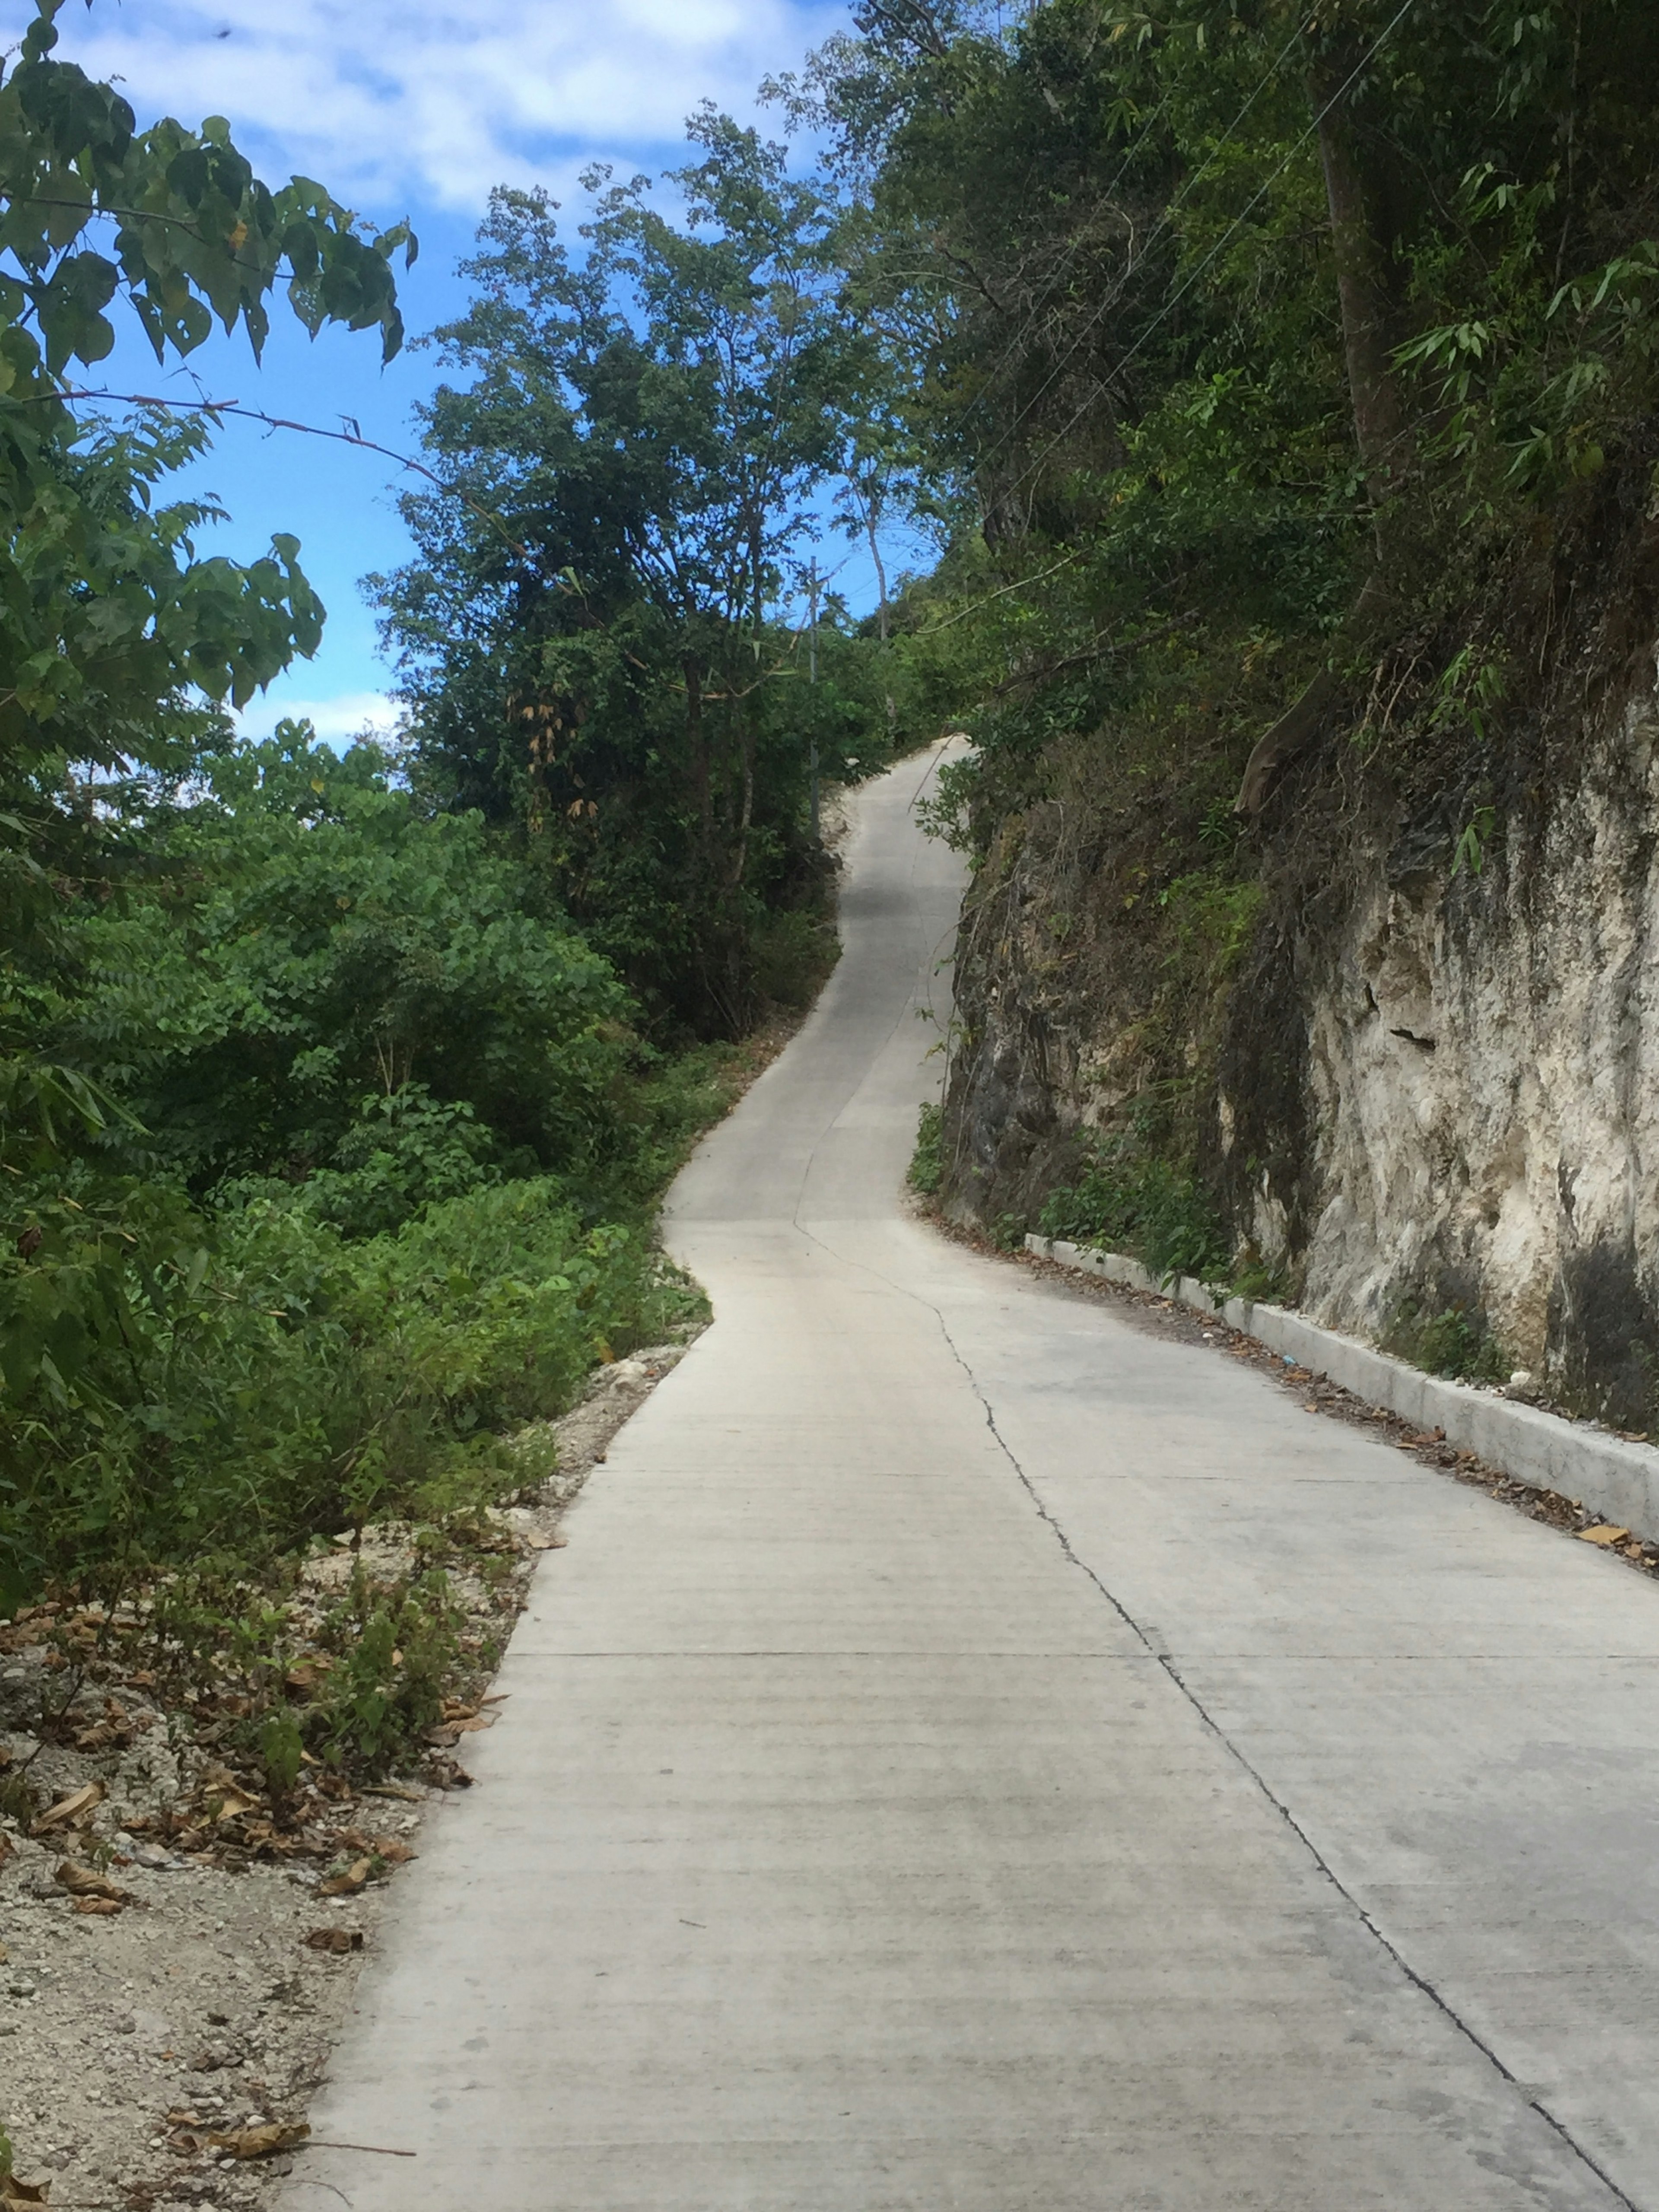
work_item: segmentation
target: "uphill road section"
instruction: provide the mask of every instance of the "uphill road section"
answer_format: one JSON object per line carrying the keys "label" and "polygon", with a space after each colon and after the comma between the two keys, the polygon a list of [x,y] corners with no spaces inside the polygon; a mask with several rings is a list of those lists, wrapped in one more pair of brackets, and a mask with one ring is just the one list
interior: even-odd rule
{"label": "uphill road section", "polygon": [[670,1248],[708,1287],[716,1320],[616,1440],[543,1568],[503,1668],[504,1719],[479,1743],[477,1790],[440,1813],[392,1909],[313,2124],[325,2148],[301,2154],[283,2209],[465,2204],[471,2212],[1583,2212],[1659,2206],[1659,1590],[1347,1425],[1307,1415],[1252,1369],[941,1238],[901,1196],[919,1103],[937,1092],[959,866],[916,823],[926,756],[859,795],[842,908],[844,956],[811,1021],[684,1171],[665,1218]]}

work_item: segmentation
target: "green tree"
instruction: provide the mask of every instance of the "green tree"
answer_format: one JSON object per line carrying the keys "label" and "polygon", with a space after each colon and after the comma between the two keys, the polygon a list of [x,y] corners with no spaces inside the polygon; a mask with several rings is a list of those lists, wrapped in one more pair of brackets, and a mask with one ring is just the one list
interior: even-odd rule
{"label": "green tree", "polygon": [[595,172],[583,259],[572,261],[544,195],[499,191],[466,273],[479,289],[468,314],[438,334],[447,365],[470,379],[442,388],[427,412],[428,449],[471,504],[421,494],[404,501],[421,556],[395,576],[377,581],[426,774],[459,803],[520,822],[575,918],[655,1009],[708,1032],[740,1034],[751,1008],[750,933],[768,902],[810,890],[815,864],[805,836],[805,744],[793,721],[805,657],[775,621],[784,557],[805,527],[802,502],[837,459],[837,397],[847,383],[848,341],[827,259],[835,211],[821,191],[788,178],[783,151],[708,110],[692,125],[702,158],[669,178],[684,204],[678,223],[653,208],[644,178],[618,184]]}
{"label": "green tree", "polygon": [[365,238],[348,210],[306,179],[274,191],[258,179],[219,118],[192,131],[169,119],[141,130],[121,94],[54,56],[61,0],[42,0],[0,85],[0,1158],[102,1118],[84,1073],[58,1065],[38,1049],[40,999],[58,988],[58,884],[106,876],[112,865],[109,815],[90,804],[91,780],[172,761],[208,727],[191,700],[242,702],[319,638],[323,611],[297,563],[298,543],[283,536],[251,564],[197,556],[194,535],[213,511],[156,497],[167,475],[202,447],[206,425],[145,407],[117,422],[81,413],[75,374],[109,355],[116,307],[136,315],[160,359],[188,356],[215,327],[245,331],[257,356],[268,332],[268,299],[280,286],[304,325],[378,329],[388,356],[402,340],[390,259],[415,244],[404,228]]}

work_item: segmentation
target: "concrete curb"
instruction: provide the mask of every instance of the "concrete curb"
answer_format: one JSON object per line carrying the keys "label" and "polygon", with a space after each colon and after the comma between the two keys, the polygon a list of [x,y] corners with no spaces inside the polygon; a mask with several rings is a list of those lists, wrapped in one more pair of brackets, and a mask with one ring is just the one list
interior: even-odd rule
{"label": "concrete curb", "polygon": [[1433,1377],[1358,1340],[1325,1328],[1285,1308],[1240,1298],[1218,1299],[1195,1278],[1165,1285],[1133,1259],[1031,1234],[1024,1240],[1028,1250],[1065,1267],[1175,1299],[1229,1326],[1423,1430],[1441,1429],[1449,1443],[1477,1456],[1516,1480],[1580,1501],[1645,1539],[1659,1540],[1659,1449],[1625,1441],[1507,1398]]}

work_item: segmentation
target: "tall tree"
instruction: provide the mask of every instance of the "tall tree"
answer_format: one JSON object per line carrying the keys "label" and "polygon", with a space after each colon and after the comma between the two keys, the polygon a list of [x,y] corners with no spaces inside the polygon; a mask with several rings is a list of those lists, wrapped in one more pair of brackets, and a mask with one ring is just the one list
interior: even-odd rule
{"label": "tall tree", "polygon": [[748,1010],[747,929],[757,895],[803,861],[805,746],[792,743],[781,695],[796,681],[798,662],[773,621],[784,554],[808,524],[803,502],[836,458],[837,409],[848,345],[826,263],[834,211],[820,191],[788,177],[783,151],[706,108],[691,126],[702,157],[668,179],[684,204],[677,222],[653,205],[647,180],[592,173],[584,257],[573,260],[544,194],[498,191],[466,273],[478,289],[468,314],[437,334],[447,365],[468,379],[443,387],[427,412],[427,441],[435,464],[475,504],[418,495],[404,502],[421,557],[378,586],[423,761],[458,801],[524,819],[574,914],[653,1000],[701,1027],[738,1032]]}

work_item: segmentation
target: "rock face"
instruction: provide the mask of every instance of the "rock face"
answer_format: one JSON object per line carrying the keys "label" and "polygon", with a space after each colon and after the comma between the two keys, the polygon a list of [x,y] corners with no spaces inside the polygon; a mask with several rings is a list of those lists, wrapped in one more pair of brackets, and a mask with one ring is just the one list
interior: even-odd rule
{"label": "rock face", "polygon": [[1323,883],[1275,890],[1268,853],[1263,904],[1230,958],[1173,985],[1170,932],[1134,924],[1152,824],[1120,814],[1091,848],[1048,806],[1004,825],[970,896],[959,964],[959,1024],[945,1115],[945,1204],[960,1216],[1029,1224],[1049,1188],[1071,1177],[1094,1129],[1119,1127],[1137,1098],[1188,1088],[1188,1144],[1242,1245],[1278,1268],[1316,1319],[1373,1339],[1389,1334],[1404,1310],[1462,1310],[1509,1366],[1531,1369],[1552,1396],[1623,1426],[1648,1428],[1659,1413],[1659,677],[1647,647],[1575,719],[1554,715],[1547,766],[1522,761],[1486,811],[1458,795],[1418,811],[1376,807]]}
{"label": "rock face", "polygon": [[[1556,1393],[1630,1425],[1647,1425],[1659,1376],[1659,701],[1651,684],[1604,729],[1589,731],[1579,778],[1538,817],[1517,809],[1493,824],[1482,872],[1416,866],[1396,848],[1358,887],[1345,927],[1310,967],[1304,997],[1311,1206],[1299,1263],[1304,1304],[1337,1328],[1381,1334],[1406,1296],[1477,1309],[1514,1363],[1543,1371]],[[1283,1237],[1282,1209],[1269,1200],[1249,1224],[1264,1249]]]}

